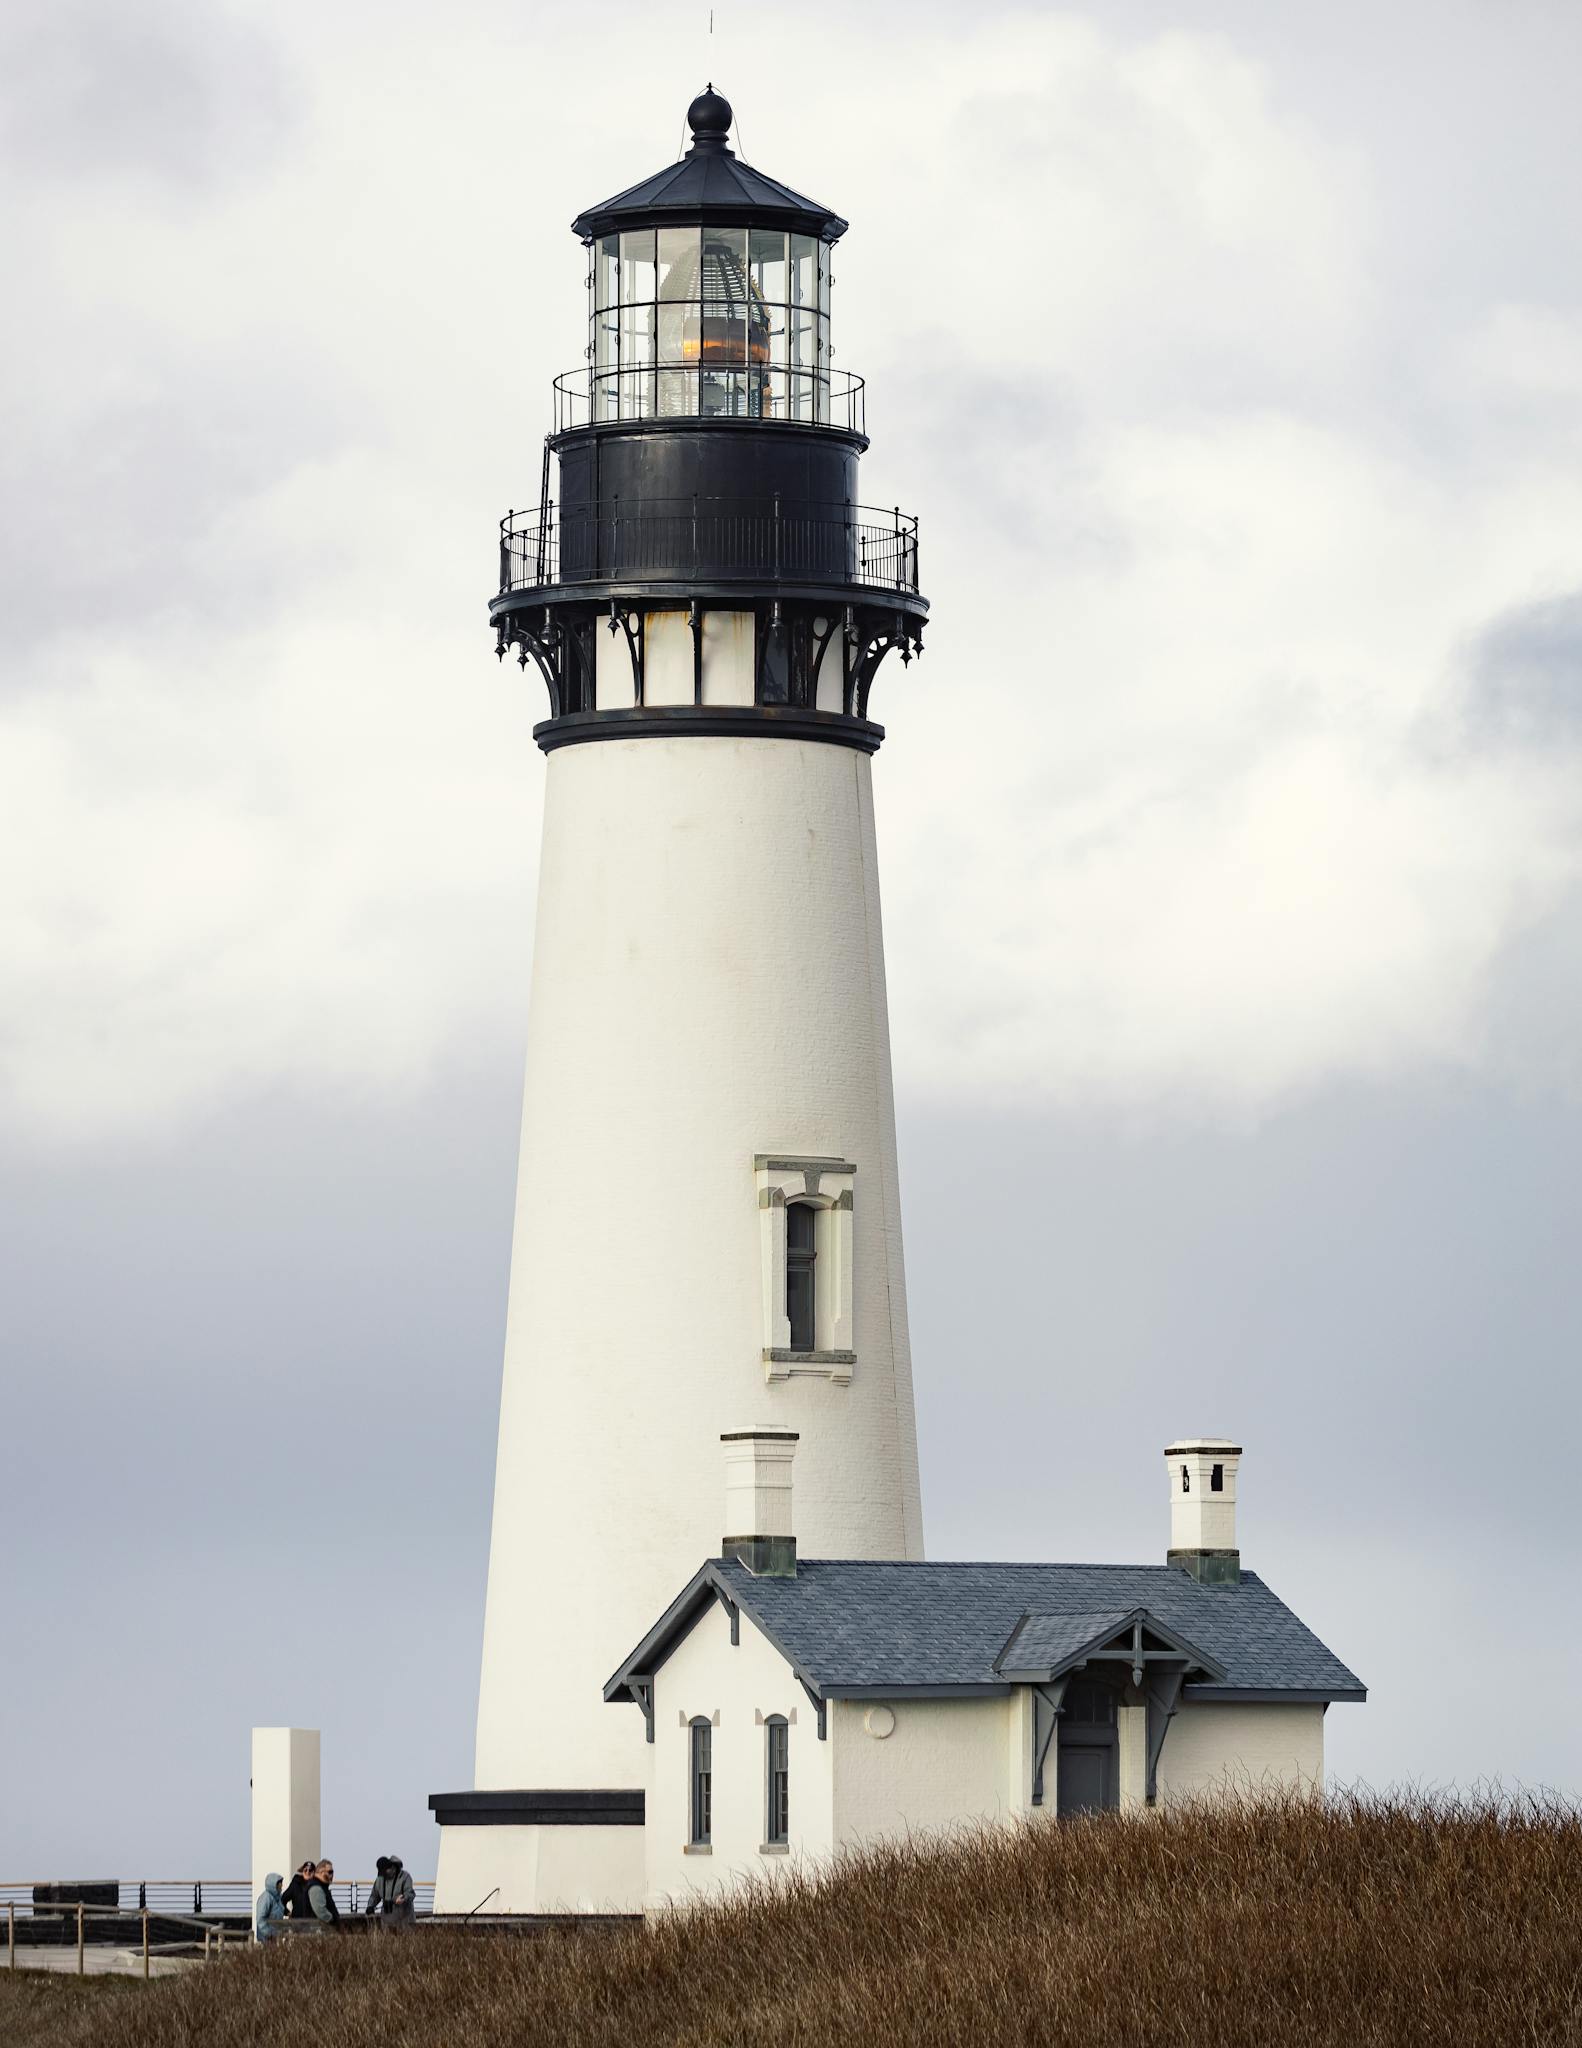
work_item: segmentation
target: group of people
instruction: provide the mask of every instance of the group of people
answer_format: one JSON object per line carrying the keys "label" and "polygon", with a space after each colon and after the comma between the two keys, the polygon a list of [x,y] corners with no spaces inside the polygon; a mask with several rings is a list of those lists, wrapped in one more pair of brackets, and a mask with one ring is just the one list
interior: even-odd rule
{"label": "group of people", "polygon": [[[318,1932],[339,1926],[341,1916],[333,1895],[334,1867],[329,1859],[305,1862],[285,1885],[281,1873],[269,1873],[255,1909],[255,1932],[260,1942],[268,1941],[284,1931],[284,1922],[312,1922]],[[392,1928],[410,1923],[415,1916],[415,1887],[399,1856],[378,1857],[375,1879],[364,1909],[365,1914]]]}

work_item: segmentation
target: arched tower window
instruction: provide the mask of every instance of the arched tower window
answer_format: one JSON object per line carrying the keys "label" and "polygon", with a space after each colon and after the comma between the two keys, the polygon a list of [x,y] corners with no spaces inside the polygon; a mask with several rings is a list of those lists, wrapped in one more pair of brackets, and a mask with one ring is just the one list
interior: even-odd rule
{"label": "arched tower window", "polygon": [[816,1250],[816,1210],[808,1202],[790,1202],[786,1209],[787,1250],[786,1255],[786,1311],[790,1326],[790,1348],[794,1351],[812,1352],[816,1347],[815,1282]]}
{"label": "arched tower window", "polygon": [[708,1846],[711,1841],[712,1797],[712,1726],[706,1718],[698,1717],[692,1720],[689,1731],[689,1836],[691,1846]]}
{"label": "arched tower window", "polygon": [[788,1724],[785,1716],[770,1716],[765,1723],[766,1749],[766,1803],[765,1844],[773,1846],[788,1844],[789,1803],[788,1798]]}

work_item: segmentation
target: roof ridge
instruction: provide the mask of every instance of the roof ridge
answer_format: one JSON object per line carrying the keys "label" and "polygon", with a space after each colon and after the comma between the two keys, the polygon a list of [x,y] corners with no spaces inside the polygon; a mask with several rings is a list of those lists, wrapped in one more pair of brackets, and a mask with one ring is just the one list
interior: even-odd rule
{"label": "roof ridge", "polygon": [[[1180,1568],[1164,1563],[1087,1562],[1082,1560],[938,1559],[868,1559],[811,1557],[798,1559],[799,1570],[807,1566],[857,1566],[874,1569],[975,1569],[1179,1572]],[[1256,1578],[1256,1574],[1243,1572],[1243,1579]]]}

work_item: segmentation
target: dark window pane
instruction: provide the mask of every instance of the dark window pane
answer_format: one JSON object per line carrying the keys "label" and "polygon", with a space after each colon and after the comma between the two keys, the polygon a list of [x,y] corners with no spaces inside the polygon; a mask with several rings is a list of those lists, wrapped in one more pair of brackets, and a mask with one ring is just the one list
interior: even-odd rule
{"label": "dark window pane", "polygon": [[767,1756],[766,1843],[783,1845],[788,1839],[788,1724],[781,1717],[772,1717],[766,1725]]}
{"label": "dark window pane", "polygon": [[790,1325],[790,1348],[799,1351],[812,1351],[815,1347],[815,1333],[813,1270],[810,1265],[787,1270],[787,1312]]}
{"label": "dark window pane", "polygon": [[690,1787],[690,1837],[694,1845],[708,1845],[711,1835],[711,1726],[707,1721],[697,1720],[691,1724]]}

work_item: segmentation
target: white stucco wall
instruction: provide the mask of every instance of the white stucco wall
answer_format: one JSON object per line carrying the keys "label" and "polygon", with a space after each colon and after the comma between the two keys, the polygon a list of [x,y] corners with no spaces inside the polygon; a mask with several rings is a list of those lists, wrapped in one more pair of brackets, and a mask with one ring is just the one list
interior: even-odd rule
{"label": "white stucco wall", "polygon": [[644,1828],[628,1826],[531,1826],[450,1826],[441,1831],[440,1866],[436,1879],[436,1911],[466,1913],[481,1905],[485,1913],[636,1913],[642,1910],[644,1886]]}
{"label": "white stucco wall", "polygon": [[[656,1677],[654,1745],[647,1746],[646,1899],[651,1911],[728,1888],[749,1872],[777,1876],[800,1858],[827,1856],[831,1847],[831,1746],[818,1740],[815,1710],[788,1666],[743,1613],[737,1645],[732,1646],[727,1612],[717,1603],[661,1666]],[[766,1806],[766,1735],[760,1717],[782,1714],[788,1721],[789,1855],[763,1853]],[[698,1714],[712,1721],[713,1822],[710,1854],[688,1853],[690,1778],[690,1720]],[[605,1709],[630,1715],[641,1733],[642,1717],[634,1707]]]}
{"label": "white stucco wall", "polygon": [[1157,1776],[1159,1804],[1168,1804],[1171,1798],[1229,1790],[1254,1794],[1284,1786],[1309,1790],[1322,1789],[1324,1708],[1319,1705],[1256,1704],[1248,1705],[1194,1703],[1181,1707],[1172,1720],[1161,1753]]}
{"label": "white stucco wall", "polygon": [[[719,1432],[752,1418],[798,1429],[796,1535],[805,1556],[919,1557],[922,1544],[869,757],[847,748],[778,739],[685,736],[576,745],[550,755],[478,1728],[476,1783],[481,1787],[629,1787],[646,1780],[641,1718],[603,1707],[601,1685],[723,1535]],[[815,1378],[766,1386],[755,1156],[769,1151],[838,1158],[854,1163],[854,1369],[849,1386]],[[440,1905],[457,1903],[442,1851]]]}
{"label": "white stucco wall", "polygon": [[[1003,1820],[1023,1807],[1022,1786],[1012,1786],[1013,1718],[1009,1699],[921,1700],[902,1697],[888,1703],[835,1700],[829,1707],[829,1744],[833,1752],[834,1831],[837,1845],[844,1847],[985,1820]],[[882,1703],[894,1717],[893,1731],[881,1738],[869,1732],[870,1710]]]}

